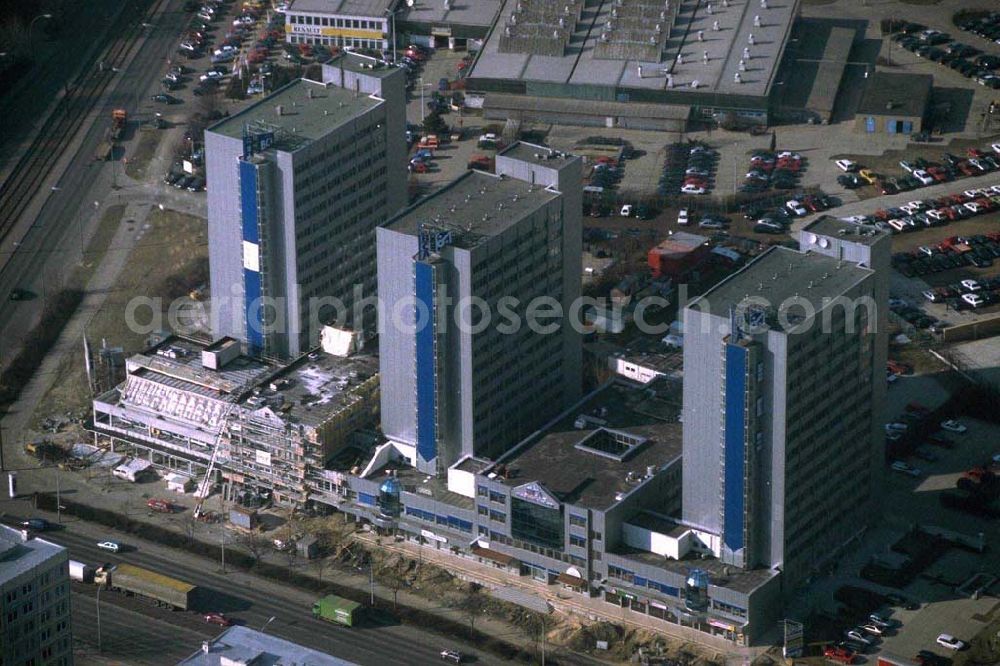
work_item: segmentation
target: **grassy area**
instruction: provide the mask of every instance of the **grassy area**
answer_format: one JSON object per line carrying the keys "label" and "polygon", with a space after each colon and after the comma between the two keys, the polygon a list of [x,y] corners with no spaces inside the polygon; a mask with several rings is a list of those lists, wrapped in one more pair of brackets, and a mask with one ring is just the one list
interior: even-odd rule
{"label": "grassy area", "polygon": [[951,371],[948,367],[927,351],[927,349],[915,344],[911,344],[903,346],[890,348],[890,358],[913,367],[914,374],[931,374]]}
{"label": "grassy area", "polygon": [[139,138],[134,150],[126,154],[127,162],[125,166],[125,173],[131,178],[141,181],[147,178],[149,165],[155,153],[161,139],[162,133],[156,130],[141,130],[137,133]]}
{"label": "grassy area", "polygon": [[[86,325],[86,333],[92,349],[96,350],[105,341],[109,347],[122,347],[126,354],[141,350],[148,333],[131,329],[126,322],[126,309],[131,299],[139,297],[162,299],[159,312],[165,316],[161,328],[166,328],[165,313],[184,278],[205,282],[202,272],[207,276],[207,234],[204,220],[172,211],[153,210],[144,223],[129,225],[128,230],[141,237],[132,250],[122,272],[103,304]],[[36,424],[49,417],[68,412],[86,412],[91,397],[81,356],[75,354],[63,359],[55,381],[35,412],[34,419]],[[73,284],[86,284],[109,248],[125,208],[116,206],[116,211],[108,210],[86,254],[86,263],[74,273]],[[149,309],[142,309],[137,317],[144,324],[150,317]]]}

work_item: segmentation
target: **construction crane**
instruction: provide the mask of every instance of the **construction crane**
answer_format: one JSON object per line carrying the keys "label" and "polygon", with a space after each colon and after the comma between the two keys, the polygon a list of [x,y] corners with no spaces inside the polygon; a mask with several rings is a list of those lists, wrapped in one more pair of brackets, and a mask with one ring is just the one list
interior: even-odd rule
{"label": "construction crane", "polygon": [[203,504],[209,493],[212,481],[212,475],[221,445],[222,440],[225,434],[229,418],[232,412],[237,406],[231,403],[228,407],[222,417],[220,424],[220,429],[215,438],[213,446],[212,455],[203,480],[198,489],[197,494],[198,499],[193,512],[193,517],[197,520],[202,516]]}

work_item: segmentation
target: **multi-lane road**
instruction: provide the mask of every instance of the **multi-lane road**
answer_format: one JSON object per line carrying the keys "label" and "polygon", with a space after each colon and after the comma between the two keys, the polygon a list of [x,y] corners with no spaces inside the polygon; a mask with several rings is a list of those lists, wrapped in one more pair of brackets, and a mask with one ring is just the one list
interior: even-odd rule
{"label": "multi-lane road", "polygon": [[[105,64],[118,70],[91,114],[94,122],[84,125],[72,146],[73,154],[63,172],[51,174],[36,196],[45,199],[39,208],[37,200],[5,236],[0,251],[0,341],[0,353],[6,359],[15,352],[16,341],[23,339],[44,305],[44,296],[53,294],[69,276],[72,266],[81,259],[81,247],[87,243],[85,223],[102,209],[115,203],[113,184],[116,170],[119,175],[123,167],[120,161],[94,162],[93,157],[98,143],[103,140],[110,124],[111,110],[124,107],[132,119],[151,115],[149,96],[159,91],[159,80],[177,46],[179,35],[191,16],[183,11],[184,0],[162,0],[152,3],[151,12],[145,16],[129,61]],[[14,288],[27,290],[38,296],[32,300],[9,301],[8,296]],[[136,123],[131,123],[124,137],[130,146],[139,139]],[[50,158],[54,163],[66,156],[51,154]]]}
{"label": "multi-lane road", "polygon": [[[68,529],[48,532],[42,537],[69,548],[70,558],[94,564],[128,562],[198,585],[207,591],[206,610],[220,611],[256,630],[267,624],[266,632],[359,664],[427,664],[440,662],[440,649],[455,647],[455,642],[406,625],[396,624],[371,624],[353,628],[344,628],[314,619],[310,607],[318,595],[239,572],[221,573],[216,562],[131,538],[117,537],[137,549],[119,554],[110,554],[97,548],[92,526],[77,522]],[[166,663],[168,657],[183,656],[197,650],[201,641],[220,633],[217,627],[205,624],[198,613],[164,610],[103,591],[101,595],[101,642],[105,656],[137,662]],[[73,633],[83,639],[85,652],[96,651],[97,637],[96,587],[73,583]],[[486,654],[477,653],[477,664],[500,664],[501,660]],[[459,645],[458,649],[470,654],[476,652],[473,647]]]}

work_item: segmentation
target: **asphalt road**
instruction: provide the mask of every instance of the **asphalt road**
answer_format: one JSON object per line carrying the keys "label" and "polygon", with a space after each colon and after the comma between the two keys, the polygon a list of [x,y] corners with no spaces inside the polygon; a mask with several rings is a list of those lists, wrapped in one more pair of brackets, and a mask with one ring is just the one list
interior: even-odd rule
{"label": "asphalt road", "polygon": [[[220,573],[218,563],[127,537],[109,537],[138,548],[119,554],[111,554],[96,548],[96,535],[79,533],[80,528],[90,532],[98,528],[75,522],[69,529],[49,531],[43,537],[69,548],[71,558],[92,564],[128,562],[198,585],[207,591],[207,610],[219,611],[252,628],[260,628],[272,618],[266,629],[269,633],[360,664],[421,664],[440,663],[440,649],[455,646],[454,641],[436,637],[415,627],[387,622],[351,628],[340,627],[312,618],[311,606],[317,595],[238,572]],[[191,612],[167,611],[104,591],[101,596],[102,618],[102,639],[105,653],[116,658],[140,658],[147,655],[146,647],[138,648],[131,643],[150,641],[155,644],[171,635],[183,639],[184,655],[195,651],[202,640],[218,633],[215,627],[203,623],[199,615]],[[96,644],[96,593],[91,597],[87,586],[74,583],[73,610],[74,635],[94,633],[90,643]],[[500,664],[500,660],[489,655],[477,654],[476,664]],[[470,654],[475,652],[473,647],[458,645],[457,649]],[[109,615],[104,612],[108,606],[116,607]]]}
{"label": "asphalt road", "polygon": [[[131,121],[151,117],[154,111],[150,96],[159,91],[159,80],[166,68],[166,60],[175,52],[181,31],[190,15],[183,11],[183,0],[165,0],[162,13],[147,18],[150,27],[144,28],[142,43],[129,65],[113,75],[117,78],[108,88],[109,93],[97,106],[96,120],[84,133],[78,149],[66,169],[49,191],[39,195],[47,197],[38,214],[25,232],[26,220],[22,219],[7,238],[0,252],[0,294],[6,295],[14,288],[27,289],[38,296],[32,300],[11,302],[4,298],[0,303],[0,353],[4,359],[14,353],[41,310],[47,297],[53,295],[67,278],[72,267],[80,258],[81,247],[86,243],[85,230],[81,225],[92,217],[95,211],[116,203],[113,188],[115,173],[122,174],[122,161],[94,162],[93,155],[110,124],[111,111],[116,108],[126,108]],[[131,122],[125,137],[128,145],[134,145],[138,133],[135,122]]]}

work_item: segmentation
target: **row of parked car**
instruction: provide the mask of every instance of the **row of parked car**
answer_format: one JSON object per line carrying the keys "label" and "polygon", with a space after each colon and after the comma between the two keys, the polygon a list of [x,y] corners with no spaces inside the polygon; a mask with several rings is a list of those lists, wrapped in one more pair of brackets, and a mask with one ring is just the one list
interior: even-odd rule
{"label": "row of parked car", "polygon": [[[964,219],[994,211],[1000,208],[1000,184],[988,187],[975,188],[952,194],[924,200],[915,200],[903,205],[879,210],[872,214],[847,216],[842,219],[893,233],[904,233],[928,227],[945,225],[949,222]],[[921,276],[933,271],[928,268],[921,272],[912,273]],[[939,270],[946,270],[948,266],[944,266]],[[970,256],[968,263],[973,263]]]}
{"label": "row of parked car", "polygon": [[910,160],[900,160],[899,165],[905,173],[898,177],[879,174],[848,159],[840,159],[835,161],[836,166],[846,173],[837,177],[838,183],[849,190],[869,185],[873,186],[880,194],[887,195],[966,177],[978,176],[987,173],[1000,170],[1000,142],[990,146],[990,151],[969,148],[965,157],[958,156],[951,153],[944,153],[938,163],[921,158]]}
{"label": "row of parked car", "polygon": [[189,174],[182,171],[170,171],[164,178],[165,183],[179,189],[185,189],[191,192],[197,192],[204,191],[206,182],[203,177]]}
{"label": "row of parked car", "polygon": [[[911,325],[915,328],[922,330],[930,330],[935,333],[939,333],[950,324],[930,315],[921,308],[906,301],[895,299],[890,299],[890,310],[895,316]],[[897,374],[887,370],[887,381],[892,382],[895,378],[890,375]]]}
{"label": "row of parked car", "polygon": [[718,160],[718,153],[710,147],[696,143],[676,143],[669,147],[666,160],[658,187],[658,193],[662,196],[681,194],[702,195],[709,193],[712,187]]}
{"label": "row of parked car", "polygon": [[1000,66],[1000,57],[984,53],[981,49],[953,40],[947,33],[925,28],[916,24],[909,24],[906,30],[891,37],[903,48],[918,56],[944,65],[981,84],[994,88],[1000,88],[1000,77],[995,73]]}
{"label": "row of parked car", "polygon": [[805,160],[800,154],[789,151],[782,151],[778,152],[763,150],[757,150],[752,153],[749,163],[750,170],[746,173],[744,182],[739,188],[740,192],[759,193],[771,188],[787,190],[798,188],[800,174],[805,168]]}
{"label": "row of parked car", "polygon": [[828,196],[818,193],[816,194],[801,194],[785,201],[780,205],[770,210],[753,206],[746,207],[743,212],[744,218],[755,223],[753,229],[756,233],[775,234],[787,233],[793,220],[810,214],[824,211],[833,207],[837,204]]}
{"label": "row of parked car", "polygon": [[966,20],[958,24],[959,29],[970,33],[997,44],[1000,44],[1000,12],[992,12],[987,15],[977,18]]}

